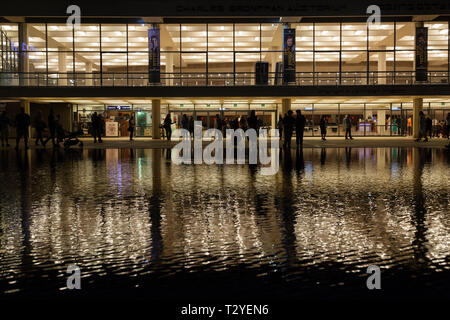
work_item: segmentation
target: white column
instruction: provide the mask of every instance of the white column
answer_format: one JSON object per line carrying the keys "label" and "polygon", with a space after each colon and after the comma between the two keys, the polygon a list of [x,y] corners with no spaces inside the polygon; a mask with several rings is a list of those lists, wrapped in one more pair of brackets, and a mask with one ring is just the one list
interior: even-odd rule
{"label": "white column", "polygon": [[[386,84],[386,73],[385,73],[387,68],[386,65],[386,52],[378,52],[378,84]],[[385,46],[381,46],[380,49],[381,50],[385,50],[386,48]]]}
{"label": "white column", "polygon": [[66,56],[66,52],[62,52],[66,49],[62,47],[59,47],[58,50],[58,70],[60,79],[58,81],[58,85],[62,86],[66,86],[67,84],[67,75]]}
{"label": "white column", "polygon": [[386,115],[386,110],[378,110],[377,113],[377,125],[378,133],[382,135],[385,134]]}

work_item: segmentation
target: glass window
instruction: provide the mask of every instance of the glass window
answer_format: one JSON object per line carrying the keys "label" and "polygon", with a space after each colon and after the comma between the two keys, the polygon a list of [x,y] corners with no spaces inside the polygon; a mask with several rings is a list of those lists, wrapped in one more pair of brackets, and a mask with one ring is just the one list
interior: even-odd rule
{"label": "glass window", "polygon": [[126,25],[102,24],[101,27],[101,47],[103,52],[124,52],[127,50],[126,29]]}
{"label": "glass window", "polygon": [[260,33],[262,32],[260,24],[235,24],[235,51],[260,51],[261,35]]}
{"label": "glass window", "polygon": [[373,24],[369,24],[369,50],[394,50],[394,23],[385,23],[375,24],[371,23]]}
{"label": "glass window", "polygon": [[191,24],[187,25],[181,25],[181,45],[182,51],[186,52],[191,51],[202,51],[202,52],[206,51],[207,43],[206,28],[206,24]]}
{"label": "glass window", "polygon": [[225,52],[223,51],[233,52],[233,24],[209,24],[208,27],[208,51],[220,51]]}
{"label": "glass window", "polygon": [[100,52],[100,36],[99,25],[93,24],[81,24],[80,28],[75,29],[75,51],[87,51]]}
{"label": "glass window", "polygon": [[73,32],[72,28],[64,24],[47,24],[48,42],[48,51],[73,51]]}
{"label": "glass window", "polygon": [[323,24],[315,24],[315,51],[340,51],[340,24],[336,23],[325,23]]}

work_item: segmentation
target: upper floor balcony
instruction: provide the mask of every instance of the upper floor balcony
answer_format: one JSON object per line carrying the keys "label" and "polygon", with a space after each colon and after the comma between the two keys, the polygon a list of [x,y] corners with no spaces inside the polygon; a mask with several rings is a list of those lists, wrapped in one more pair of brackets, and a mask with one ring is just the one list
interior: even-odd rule
{"label": "upper floor balcony", "polygon": [[160,73],[160,83],[149,83],[149,72],[135,72],[131,73],[121,72],[88,73],[28,72],[24,73],[12,72],[0,72],[0,86],[49,87],[144,87],[149,86],[186,87],[222,87],[245,86],[352,86],[405,85],[427,84],[433,85],[450,83],[450,73],[446,71],[438,71],[428,72],[427,81],[415,82],[415,71],[402,71],[398,72],[296,72],[295,82],[291,82],[287,84],[282,84],[282,75],[270,71],[265,79],[258,79],[259,75],[254,72],[216,72]]}

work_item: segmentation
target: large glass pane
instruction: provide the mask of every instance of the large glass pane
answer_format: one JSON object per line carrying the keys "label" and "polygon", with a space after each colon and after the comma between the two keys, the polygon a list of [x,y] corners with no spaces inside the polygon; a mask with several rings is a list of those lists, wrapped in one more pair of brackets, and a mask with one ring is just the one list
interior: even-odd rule
{"label": "large glass pane", "polygon": [[315,65],[316,79],[316,83],[320,85],[335,85],[339,83],[339,52],[315,52]]}
{"label": "large glass pane", "polygon": [[190,24],[186,25],[181,25],[181,47],[183,52],[190,51],[200,51],[202,52],[206,51],[207,43],[207,39],[206,24]]}
{"label": "large glass pane", "polygon": [[183,65],[182,66],[181,85],[195,86],[198,85],[206,85],[206,80],[205,76],[206,70],[206,53],[182,53],[182,61]]}
{"label": "large glass pane", "polygon": [[80,27],[75,30],[75,50],[79,52],[80,51],[87,51],[100,52],[100,36],[99,25],[95,24],[81,24]]}
{"label": "large glass pane", "polygon": [[315,25],[315,51],[329,51],[340,50],[340,23],[322,23]]}
{"label": "large glass pane", "polygon": [[367,51],[346,51],[341,53],[341,58],[342,60],[341,65],[342,75],[341,84],[346,85],[359,85],[366,84],[367,62],[366,64],[367,56]]}
{"label": "large glass pane", "polygon": [[208,51],[233,51],[233,24],[209,24],[208,27]]}
{"label": "large glass pane", "polygon": [[235,24],[235,51],[260,51],[260,43],[261,41],[260,36],[261,28],[260,24]]}
{"label": "large glass pane", "polygon": [[103,53],[102,56],[103,83],[103,85],[119,86],[123,86],[127,85],[127,55],[124,53]]}
{"label": "large glass pane", "polygon": [[343,120],[347,114],[351,122],[351,132],[352,136],[364,136],[364,127],[365,123],[364,118],[364,104],[358,104],[354,103],[350,104],[342,104],[341,102],[340,107],[339,126],[340,132],[340,136],[345,136],[345,131],[343,125]]}
{"label": "large glass pane", "polygon": [[73,32],[72,28],[64,24],[47,24],[48,40],[48,51],[69,51],[73,50]]}
{"label": "large glass pane", "polygon": [[[300,23],[302,24],[297,24],[295,25],[296,33],[296,51],[309,51],[313,50],[313,24],[311,23],[306,24]],[[281,40],[281,35],[279,35],[279,36]]]}
{"label": "large glass pane", "polygon": [[126,33],[126,25],[108,24],[101,24],[101,46],[103,52],[113,52],[118,51],[126,52],[127,48]]}
{"label": "large glass pane", "polygon": [[33,35],[28,37],[28,41],[27,45],[29,46],[24,46],[25,50],[29,52],[45,52],[46,50],[46,28],[45,24],[27,24],[27,30],[29,35]]}
{"label": "large glass pane", "polygon": [[132,52],[135,51],[143,51],[148,52],[148,31],[149,27],[146,25],[128,25],[128,51]]}
{"label": "large glass pane", "polygon": [[378,24],[370,23],[369,26],[369,50],[394,50],[394,23],[382,23]]}
{"label": "large glass pane", "polygon": [[396,37],[395,35],[396,43],[396,50],[414,50],[415,46],[414,40],[415,34],[415,25],[414,23],[406,22],[402,22],[400,23],[396,23]]}
{"label": "large glass pane", "polygon": [[367,50],[367,27],[365,23],[356,23],[350,24],[344,23],[342,26],[342,50],[351,51],[356,51]]}

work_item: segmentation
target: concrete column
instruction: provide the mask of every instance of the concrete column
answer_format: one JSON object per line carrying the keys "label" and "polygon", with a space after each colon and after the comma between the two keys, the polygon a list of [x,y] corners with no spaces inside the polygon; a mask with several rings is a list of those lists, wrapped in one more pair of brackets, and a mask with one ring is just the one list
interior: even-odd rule
{"label": "concrete column", "polygon": [[90,62],[85,62],[85,74],[86,72],[85,85],[88,86],[92,86],[93,84],[92,64],[91,62]]}
{"label": "concrete column", "polygon": [[413,119],[412,123],[413,127],[413,138],[415,139],[419,138],[420,120],[419,116],[419,112],[423,110],[423,98],[414,98],[413,101]]}
{"label": "concrete column", "polygon": [[[31,116],[30,103],[29,101],[25,100],[21,100],[20,103],[21,108],[24,108],[25,113]],[[30,139],[31,135],[31,124],[28,129],[28,136]]]}
{"label": "concrete column", "polygon": [[160,130],[159,126],[161,121],[161,100],[159,99],[153,99],[152,102],[152,138],[155,139],[159,139],[161,138],[160,134]]}
{"label": "concrete column", "polygon": [[[171,86],[173,86],[173,75],[170,73],[173,73],[174,58],[174,54],[172,53],[168,53],[166,61],[165,71],[166,73],[165,77],[166,79],[166,85]],[[171,51],[174,49],[171,47],[167,47],[166,49],[167,51]]]}
{"label": "concrete column", "polygon": [[292,109],[291,108],[291,99],[289,98],[283,98],[282,100],[282,104],[281,113],[283,117],[287,114],[288,110]]}
{"label": "concrete column", "polygon": [[62,79],[58,79],[58,85],[62,86],[66,86],[67,84],[67,75],[66,52],[62,52],[66,49],[62,47],[59,47],[58,50],[58,71],[61,78]]}
{"label": "concrete column", "polygon": [[378,133],[382,135],[385,134],[386,115],[386,110],[378,110],[377,113],[377,127]]}
{"label": "concrete column", "polygon": [[19,32],[18,37],[19,35],[19,45],[18,43],[19,57],[18,66],[20,74],[19,79],[19,86],[25,86],[29,84],[29,79],[28,81],[29,75],[26,73],[29,72],[29,64],[28,51],[27,53],[28,47],[28,31],[26,23],[19,23]]}
{"label": "concrete column", "polygon": [[[381,72],[379,73],[378,74],[378,84],[386,84],[386,75],[385,73],[387,68],[386,67],[386,52],[378,52],[378,72]],[[385,46],[381,46],[380,49],[381,50],[385,50],[386,48]]]}

